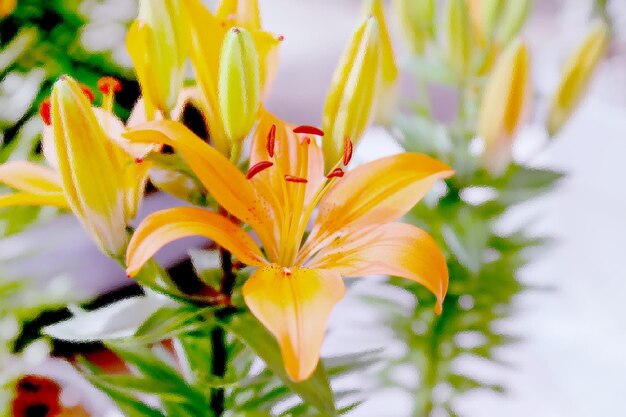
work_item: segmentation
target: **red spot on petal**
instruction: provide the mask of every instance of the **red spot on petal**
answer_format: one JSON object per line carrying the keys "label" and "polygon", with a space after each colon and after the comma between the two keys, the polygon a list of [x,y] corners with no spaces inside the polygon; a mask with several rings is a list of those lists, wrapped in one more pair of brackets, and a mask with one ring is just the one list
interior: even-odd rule
{"label": "red spot on petal", "polygon": [[93,102],[95,100],[95,96],[92,90],[88,87],[84,85],[81,85],[81,89],[90,101],[91,102]]}
{"label": "red spot on petal", "polygon": [[267,137],[266,149],[270,157],[274,157],[275,140],[276,130],[276,126],[274,123],[271,127]]}
{"label": "red spot on petal", "polygon": [[345,174],[345,173],[341,168],[337,168],[335,169],[327,175],[327,178],[343,177]]}
{"label": "red spot on petal", "polygon": [[313,126],[303,125],[295,128],[293,130],[294,133],[301,134],[299,133],[310,134],[320,136],[324,136],[324,132],[320,129]]}
{"label": "red spot on petal", "polygon": [[249,179],[253,178],[255,175],[264,170],[272,166],[273,166],[273,162],[269,161],[262,161],[257,163],[248,170],[246,177]]}
{"label": "red spot on petal", "polygon": [[99,79],[97,83],[97,87],[100,92],[106,95],[108,95],[112,93],[116,93],[121,91],[122,85],[120,81],[116,78],[109,76],[104,76]]}
{"label": "red spot on petal", "polygon": [[311,143],[311,138],[308,136],[307,136],[302,140],[301,144],[305,144],[308,145]]}
{"label": "red spot on petal", "polygon": [[346,167],[348,165],[352,158],[353,150],[353,144],[349,137],[345,136],[344,141],[343,163]]}
{"label": "red spot on petal", "polygon": [[306,183],[309,181],[305,178],[289,175],[285,175],[284,177],[286,181],[290,182],[299,183]]}
{"label": "red spot on petal", "polygon": [[39,107],[39,113],[44,123],[49,126],[51,125],[51,106],[50,99],[46,97],[41,103]]}

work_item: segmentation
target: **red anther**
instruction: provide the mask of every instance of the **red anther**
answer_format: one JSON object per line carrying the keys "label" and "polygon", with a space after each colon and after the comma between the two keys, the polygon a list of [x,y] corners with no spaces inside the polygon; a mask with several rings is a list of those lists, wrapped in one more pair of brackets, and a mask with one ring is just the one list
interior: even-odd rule
{"label": "red anther", "polygon": [[274,157],[275,140],[276,130],[276,126],[277,125],[273,124],[270,129],[267,137],[266,148],[268,153],[270,157]]}
{"label": "red anther", "polygon": [[92,103],[95,99],[95,96],[91,89],[90,88],[86,86],[81,84],[80,87],[83,92]]}
{"label": "red anther", "polygon": [[307,183],[308,181],[306,178],[298,177],[290,175],[285,175],[284,177],[286,181],[290,182],[299,183]]}
{"label": "red anther", "polygon": [[352,142],[349,137],[346,136],[344,139],[344,144],[343,161],[343,165],[346,166],[348,165],[352,158],[353,150],[353,146]]}
{"label": "red anther", "polygon": [[143,161],[143,158],[135,158],[135,163],[139,164],[143,163],[144,159]]}
{"label": "red anther", "polygon": [[327,178],[331,179],[332,178],[338,177],[339,178],[343,177],[345,174],[345,173],[341,168],[337,168],[335,169],[327,175]]}
{"label": "red anther", "polygon": [[308,145],[311,143],[311,138],[308,136],[307,136],[302,140],[301,144],[305,144]]}
{"label": "red anther", "polygon": [[44,123],[49,126],[51,125],[51,106],[50,99],[46,97],[41,103],[39,107],[39,113]]}
{"label": "red anther", "polygon": [[109,76],[104,76],[99,79],[97,83],[97,87],[100,92],[107,95],[114,93],[120,92],[122,88],[121,82],[116,78]]}
{"label": "red anther", "polygon": [[324,132],[320,129],[313,126],[303,125],[297,127],[293,129],[293,132],[298,134],[303,133],[307,134],[311,134],[319,136],[324,136]]}
{"label": "red anther", "polygon": [[232,30],[234,33],[240,33],[240,29],[237,27],[233,27]]}
{"label": "red anther", "polygon": [[284,42],[285,37],[284,35],[280,35],[277,37],[278,41],[282,42],[283,40]]}
{"label": "red anther", "polygon": [[246,177],[249,179],[253,178],[255,175],[264,170],[272,166],[273,166],[273,162],[269,161],[262,161],[257,163],[248,170]]}

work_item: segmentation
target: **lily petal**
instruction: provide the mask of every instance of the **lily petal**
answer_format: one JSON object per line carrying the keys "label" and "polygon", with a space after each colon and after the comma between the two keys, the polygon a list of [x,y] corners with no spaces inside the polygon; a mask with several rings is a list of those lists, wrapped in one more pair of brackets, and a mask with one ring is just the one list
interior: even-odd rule
{"label": "lily petal", "polygon": [[0,195],[0,208],[19,206],[53,206],[61,208],[69,209],[69,204],[64,194],[60,193],[48,194],[37,194],[25,192],[20,192],[4,195]]}
{"label": "lily petal", "polygon": [[332,270],[344,276],[392,275],[406,278],[419,283],[424,286],[437,297],[436,313],[441,313],[443,300],[448,289],[448,270],[445,257],[434,240],[424,231],[412,225],[399,223],[388,223],[386,224],[374,225],[361,229],[357,232],[348,233],[336,239],[321,250],[308,266],[315,268],[324,268]]}
{"label": "lily petal", "polygon": [[251,183],[230,161],[219,152],[196,136],[183,125],[177,122],[163,120],[151,122],[126,132],[123,136],[134,142],[167,144],[178,150],[206,188],[222,207],[243,222],[252,226],[265,246],[271,246],[273,231],[273,221],[268,213],[267,208]]}
{"label": "lily petal", "polygon": [[356,228],[372,224],[392,222],[404,215],[427,193],[437,180],[451,176],[454,171],[444,164],[425,155],[413,153],[403,153],[374,161],[360,166],[350,171],[329,190],[320,203],[319,214],[312,232],[309,245],[319,244],[321,240],[328,238],[341,229]]}
{"label": "lily petal", "polygon": [[240,260],[245,264],[259,266],[264,264],[263,256],[260,249],[248,234],[240,227],[225,217],[202,208],[180,207],[156,212],[147,217],[136,230],[129,244],[126,257],[127,273],[132,276],[138,273],[142,266],[161,248],[172,241],[186,237],[199,235],[209,238],[233,253]]}
{"label": "lily petal", "polygon": [[222,120],[219,110],[219,99],[217,91],[220,51],[226,28],[222,26],[217,18],[204,6],[200,0],[188,0],[181,3],[185,14],[185,19],[189,28],[189,53],[194,69],[198,85],[202,93],[203,114],[206,118],[212,141],[216,148],[226,155],[230,152],[231,145],[226,137]]}
{"label": "lily petal", "polygon": [[0,165],[0,184],[4,184],[14,189],[34,194],[54,194],[63,193],[60,177],[53,169],[29,162],[23,161],[11,161],[4,164]]}
{"label": "lily petal", "polygon": [[340,276],[337,272],[322,269],[296,268],[288,269],[272,264],[256,271],[243,286],[244,299],[252,312],[268,329],[276,338],[280,346],[283,359],[289,377],[295,381],[305,380],[313,373],[318,363],[328,318],[333,307],[345,295],[345,287]]}

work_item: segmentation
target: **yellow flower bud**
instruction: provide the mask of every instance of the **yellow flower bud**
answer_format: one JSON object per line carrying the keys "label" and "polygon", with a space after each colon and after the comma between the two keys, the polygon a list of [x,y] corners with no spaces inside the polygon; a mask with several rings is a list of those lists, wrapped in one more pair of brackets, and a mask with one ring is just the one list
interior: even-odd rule
{"label": "yellow flower bud", "polygon": [[393,117],[396,112],[398,96],[397,87],[398,71],[391,39],[386,22],[382,0],[369,0],[368,13],[376,18],[379,27],[381,50],[381,87],[377,104],[376,122],[385,125],[390,123]]}
{"label": "yellow flower bud", "polygon": [[507,1],[498,17],[498,22],[493,33],[493,38],[495,43],[503,46],[507,44],[518,35],[528,16],[532,5],[532,0],[517,0],[515,1]]}
{"label": "yellow flower bud", "polygon": [[146,111],[148,119],[154,118],[155,110],[159,110],[166,115],[175,106],[184,81],[185,73],[185,63],[187,56],[186,42],[180,0],[141,0],[139,4],[139,15],[130,28],[127,35],[127,47],[140,83],[145,101]]}
{"label": "yellow flower bud", "polygon": [[122,255],[126,247],[125,168],[120,151],[111,141],[98,121],[90,102],[77,82],[68,77],[64,77],[55,83],[51,98],[51,119],[58,165],[64,191],[70,207],[85,229],[102,250],[114,257]]}
{"label": "yellow flower bud", "polygon": [[553,97],[547,122],[547,129],[550,136],[555,136],[569,118],[582,97],[590,81],[593,72],[606,51],[610,36],[609,29],[605,22],[597,22],[591,29],[583,41],[566,62],[563,69],[560,83]]}
{"label": "yellow flower bud", "polygon": [[243,27],[251,31],[261,29],[261,21],[258,0],[222,0],[216,12],[216,17],[221,20],[233,20],[235,25]]}
{"label": "yellow flower bud", "polygon": [[466,76],[471,72],[472,58],[472,30],[471,21],[467,5],[464,0],[448,0],[445,16],[446,50],[448,61],[458,76],[462,78]]}
{"label": "yellow flower bud", "polygon": [[334,74],[326,100],[323,116],[323,129],[327,135],[323,141],[323,149],[327,170],[331,170],[341,158],[344,152],[343,148],[347,138],[356,143],[371,120],[374,114],[374,107],[380,81],[381,53],[381,43],[379,25],[374,17],[369,17],[362,23],[354,34]]}
{"label": "yellow flower bud", "polygon": [[478,118],[478,134],[484,141],[485,147],[483,157],[483,163],[486,169],[496,176],[501,173],[509,164],[511,157],[512,142],[520,125],[523,124],[531,99],[530,58],[526,45],[518,40],[510,44],[497,61],[489,80],[482,100]]}
{"label": "yellow flower bud", "polygon": [[255,123],[256,117],[260,104],[260,82],[259,59],[253,40],[249,32],[242,28],[232,28],[226,35],[222,48],[219,71],[218,84],[220,113],[223,119],[226,134],[233,144],[238,144],[245,138]]}
{"label": "yellow flower bud", "polygon": [[434,24],[435,20],[436,4],[435,0],[394,0],[394,10],[400,22],[405,36],[412,48],[414,53],[419,54],[423,52],[427,42],[431,40],[434,36]]}

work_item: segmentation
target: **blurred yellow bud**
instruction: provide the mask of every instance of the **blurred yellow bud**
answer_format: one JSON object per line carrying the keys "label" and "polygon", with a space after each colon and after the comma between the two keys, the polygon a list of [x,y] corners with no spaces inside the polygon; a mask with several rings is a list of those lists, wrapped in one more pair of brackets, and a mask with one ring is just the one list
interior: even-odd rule
{"label": "blurred yellow bud", "polygon": [[509,45],[497,61],[488,82],[480,107],[478,119],[478,134],[484,141],[485,147],[483,157],[483,163],[486,169],[495,175],[502,173],[511,160],[512,143],[518,129],[523,123],[531,102],[530,58],[526,45],[519,40],[515,40]]}
{"label": "blurred yellow bud", "polygon": [[216,12],[216,17],[221,20],[232,20],[235,25],[243,27],[249,30],[261,30],[261,21],[258,0],[222,0]]}
{"label": "blurred yellow bud", "polygon": [[395,56],[391,39],[388,29],[385,17],[384,8],[382,0],[368,0],[368,13],[376,18],[379,27],[381,51],[381,85],[377,104],[376,121],[381,124],[385,125],[390,123],[393,117],[396,112],[398,96],[397,88],[398,70],[396,63]]}
{"label": "blurred yellow bud", "polygon": [[103,251],[114,257],[120,256],[124,253],[126,244],[126,168],[121,157],[121,150],[116,148],[103,129],[96,116],[87,97],[77,82],[68,77],[63,77],[54,84],[51,99],[51,118],[58,170],[62,180],[62,185],[70,207],[87,232]]}
{"label": "blurred yellow bud", "polygon": [[472,26],[468,6],[464,0],[448,0],[445,16],[446,51],[447,57],[450,64],[457,74],[459,76],[463,78],[471,72],[472,58]]}
{"label": "blurred yellow bud", "polygon": [[166,116],[176,103],[185,78],[185,63],[187,54],[184,23],[179,0],[140,0],[138,17],[131,26],[128,32],[126,42],[143,94],[148,120],[153,119],[156,110],[162,111]]}
{"label": "blurred yellow bud", "polygon": [[467,0],[475,30],[479,36],[479,40],[482,45],[487,39],[491,43],[499,47],[504,47],[519,33],[528,15],[532,5],[532,0],[517,0],[513,1],[499,0]]}
{"label": "blurred yellow bud", "polygon": [[17,4],[17,0],[0,0],[0,18],[3,18],[11,14],[15,8]]}
{"label": "blurred yellow bud", "polygon": [[327,170],[333,168],[338,161],[342,159],[346,138],[356,144],[374,115],[376,97],[379,86],[381,72],[381,38],[378,24],[376,18],[368,17],[359,27],[354,34],[335,71],[326,100],[323,116],[323,129],[327,136],[323,141],[323,149]]}
{"label": "blurred yellow bud", "polygon": [[569,118],[585,92],[594,71],[606,51],[610,37],[610,31],[605,22],[597,22],[591,29],[583,41],[566,62],[563,69],[560,83],[553,97],[547,122],[547,129],[550,136],[555,136]]}
{"label": "blurred yellow bud", "polygon": [[434,36],[434,24],[435,20],[436,4],[435,0],[394,0],[394,10],[400,22],[405,36],[412,48],[414,53],[419,54],[423,52],[426,45]]}
{"label": "blurred yellow bud", "polygon": [[246,29],[236,27],[229,30],[223,43],[220,61],[218,85],[220,110],[223,119],[225,131],[232,143],[237,143],[244,139],[254,125],[260,104],[260,83],[259,58],[252,37]]}
{"label": "blurred yellow bud", "polygon": [[517,36],[525,23],[531,9],[533,2],[532,0],[523,0],[509,1],[505,2],[501,0],[505,4],[498,17],[497,27],[494,28],[493,37],[495,43],[502,46],[506,45]]}

